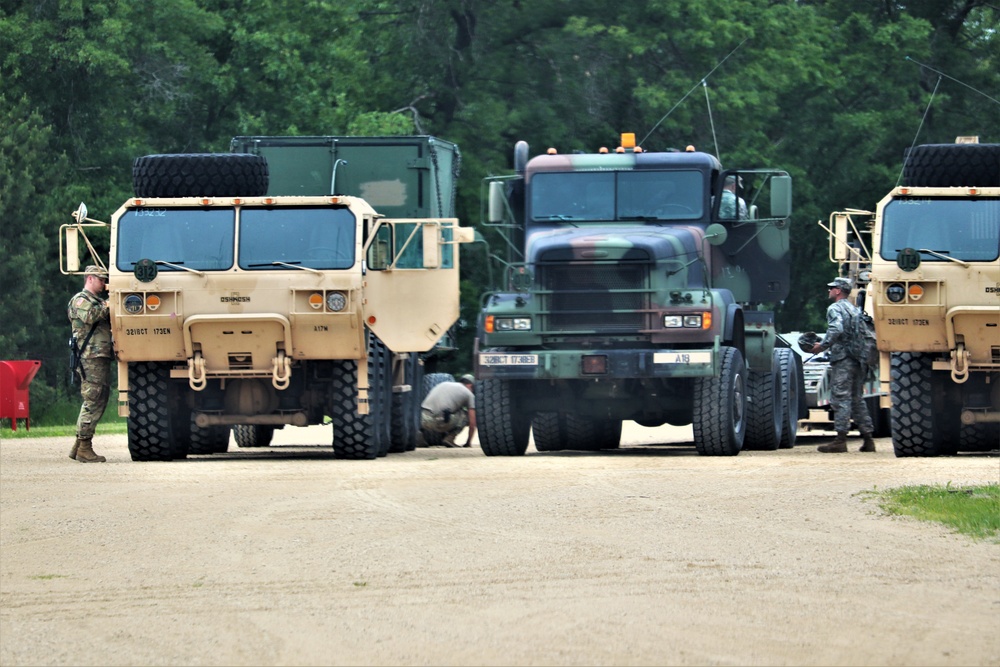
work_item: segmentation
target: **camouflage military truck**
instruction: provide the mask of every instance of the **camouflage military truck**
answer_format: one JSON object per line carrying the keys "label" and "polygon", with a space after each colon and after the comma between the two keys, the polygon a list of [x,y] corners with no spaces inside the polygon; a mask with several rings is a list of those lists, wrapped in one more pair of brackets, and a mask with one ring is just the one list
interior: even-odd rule
{"label": "camouflage military truck", "polygon": [[[86,233],[94,225],[110,227],[109,296],[119,375],[119,413],[128,416],[128,445],[133,460],[164,460],[227,451],[230,426],[240,425],[249,431],[243,435],[264,445],[275,427],[333,422],[333,452],[339,458],[368,459],[414,446],[419,422],[419,404],[413,392],[402,392],[420,353],[429,350],[458,317],[458,244],[472,239],[472,229],[462,229],[452,217],[386,219],[362,198],[337,194],[289,196],[269,194],[267,160],[256,154],[151,155],[136,160],[133,170],[135,194],[112,215],[109,225],[88,219],[83,204],[75,215],[77,223],[62,226],[62,272],[79,273],[82,240],[94,261],[100,262]],[[393,392],[408,394],[398,419],[393,420]]]}
{"label": "camouflage military truck", "polygon": [[703,455],[735,455],[745,448],[775,449],[792,446],[803,410],[801,360],[776,331],[772,306],[786,297],[789,286],[788,241],[792,181],[786,172],[768,169],[725,170],[714,156],[698,151],[644,152],[627,133],[618,149],[560,155],[554,149],[528,160],[528,144],[519,141],[514,150],[515,176],[486,180],[488,222],[499,226],[509,240],[505,285],[484,295],[477,336],[477,407],[480,441],[485,455],[522,455],[532,432],[538,451],[618,448],[623,419],[648,426],[693,424],[695,448]]}
{"label": "camouflage military truck", "polygon": [[869,294],[877,331],[882,386],[891,396],[891,431],[896,456],[931,456],[1000,447],[1000,217],[1000,144],[981,144],[960,138],[961,143],[924,145],[911,148],[905,158],[901,186],[892,189],[876,206]]}

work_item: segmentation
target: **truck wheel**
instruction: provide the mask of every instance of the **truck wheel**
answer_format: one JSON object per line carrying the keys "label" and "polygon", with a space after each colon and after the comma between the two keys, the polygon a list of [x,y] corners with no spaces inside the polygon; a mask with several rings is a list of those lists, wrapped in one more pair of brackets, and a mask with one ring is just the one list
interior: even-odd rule
{"label": "truck wheel", "polygon": [[598,449],[604,450],[613,449],[619,449],[622,432],[622,420],[617,419],[598,420],[599,438]]}
{"label": "truck wheel", "polygon": [[1000,425],[993,423],[975,423],[973,424],[961,424],[959,432],[959,440],[958,451],[973,452],[985,452],[997,450],[1000,446]]}
{"label": "truck wheel", "polygon": [[[444,382],[454,382],[454,378],[452,374],[446,373],[432,373],[424,376],[422,383],[422,387],[421,404],[434,387]],[[433,431],[422,431],[423,446],[439,446],[443,443],[444,433]]]}
{"label": "truck wheel", "polygon": [[419,402],[420,372],[421,368],[418,357],[412,353],[405,363],[405,376],[404,383],[411,387],[411,391],[392,394],[391,422],[392,442],[389,452],[402,452],[414,450],[417,443],[420,424],[420,407]]}
{"label": "truck wheel", "polygon": [[927,354],[901,352],[891,354],[890,394],[892,399],[891,416],[891,434],[896,457],[923,456],[937,456],[948,452],[942,442],[940,417],[936,418],[934,412],[932,358]]}
{"label": "truck wheel", "polygon": [[[178,419],[172,417],[178,412],[176,402],[172,398],[168,364],[153,362],[137,362],[128,364],[129,396],[129,414],[127,425],[129,452],[133,461],[163,461],[186,457],[188,446],[188,434],[182,429]],[[185,414],[185,427],[188,418]]]}
{"label": "truck wheel", "polygon": [[781,383],[782,425],[779,448],[785,449],[794,447],[797,436],[799,411],[800,407],[800,392],[802,388],[802,382],[797,361],[798,356],[791,348],[776,348],[773,353],[779,368]]}
{"label": "truck wheel", "polygon": [[694,388],[694,410],[693,427],[695,448],[700,455],[721,456],[737,456],[743,447],[747,427],[746,410],[746,371],[743,356],[737,348],[725,346],[720,348],[721,361],[719,376],[697,379]]}
{"label": "truck wheel", "polygon": [[336,458],[345,459],[376,459],[379,449],[379,442],[376,424],[379,417],[377,410],[380,402],[369,400],[370,412],[366,415],[359,414],[357,410],[357,361],[339,361],[335,366],[329,407],[333,426],[333,450]]}
{"label": "truck wheel", "polygon": [[230,428],[225,426],[219,426],[199,427],[195,422],[195,417],[193,413],[190,418],[190,441],[188,453],[194,455],[205,455],[227,452],[229,443]]}
{"label": "truck wheel", "polygon": [[748,403],[747,408],[747,428],[743,448],[750,450],[777,450],[780,444],[784,419],[784,413],[781,372],[777,358],[772,353],[772,367],[770,371],[748,371],[747,382]]}
{"label": "truck wheel", "polygon": [[535,447],[538,452],[559,451],[567,449],[565,416],[558,412],[539,412],[532,417],[531,428]]}
{"label": "truck wheel", "polygon": [[887,437],[891,435],[891,430],[889,409],[881,408],[880,403],[880,398],[877,396],[872,396],[864,400],[872,421],[873,429],[872,436],[878,438]]}
{"label": "truck wheel", "polygon": [[196,153],[192,154],[158,154],[136,158],[133,163],[133,189],[136,197],[171,197],[224,196],[243,197],[262,196],[267,193],[269,182],[268,166],[265,157],[251,154],[223,153]]}
{"label": "truck wheel", "polygon": [[524,454],[526,450],[532,421],[529,415],[521,412],[515,398],[515,387],[512,381],[498,379],[488,379],[477,382],[477,411],[479,418],[479,437],[481,448],[486,456],[519,456]]}
{"label": "truck wheel", "polygon": [[903,184],[916,187],[955,187],[968,186],[991,187],[1000,186],[1000,144],[930,144],[912,147],[905,155],[903,173]]}
{"label": "truck wheel", "polygon": [[255,425],[234,425],[232,429],[234,439],[237,445],[242,448],[253,447],[268,447],[271,443],[275,429],[273,426]]}
{"label": "truck wheel", "polygon": [[383,457],[388,454],[391,444],[392,366],[392,353],[380,339],[369,331],[369,398],[370,410],[379,416],[375,421],[378,444],[378,457]]}

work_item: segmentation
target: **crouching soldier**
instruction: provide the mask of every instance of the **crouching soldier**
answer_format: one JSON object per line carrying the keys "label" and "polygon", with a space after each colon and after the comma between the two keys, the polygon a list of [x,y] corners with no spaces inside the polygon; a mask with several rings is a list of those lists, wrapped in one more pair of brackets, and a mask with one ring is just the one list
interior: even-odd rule
{"label": "crouching soldier", "polygon": [[468,439],[462,447],[469,447],[476,432],[476,421],[474,387],[475,378],[471,375],[463,375],[458,382],[444,382],[434,387],[428,394],[421,405],[421,428],[425,434],[425,440],[434,441],[426,436],[428,432],[445,434],[441,443],[448,447],[455,447],[455,437],[468,425],[469,430]]}
{"label": "crouching soldier", "polygon": [[109,309],[107,303],[100,295],[106,290],[107,274],[102,268],[92,265],[85,268],[85,282],[83,290],[72,297],[68,305],[68,316],[71,323],[77,362],[74,371],[81,388],[82,404],[77,423],[76,440],[70,452],[70,458],[80,462],[105,462],[106,458],[94,452],[92,442],[96,427],[106,408],[110,393],[110,371],[113,354]]}

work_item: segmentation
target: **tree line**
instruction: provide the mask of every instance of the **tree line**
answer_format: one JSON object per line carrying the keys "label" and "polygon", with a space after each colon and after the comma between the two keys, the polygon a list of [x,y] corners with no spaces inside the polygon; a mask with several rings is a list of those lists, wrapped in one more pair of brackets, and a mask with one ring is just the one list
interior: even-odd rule
{"label": "tree line", "polygon": [[[647,151],[692,145],[718,156],[726,167],[782,167],[795,178],[795,211],[792,230],[793,292],[778,314],[782,330],[823,329],[824,289],[836,268],[827,261],[826,235],[815,222],[844,207],[870,208],[898,181],[904,150],[914,143],[948,143],[961,134],[996,142],[1000,116],[1000,7],[976,0],[731,0],[615,2],[596,0],[5,0],[0,11],[0,267],[0,359],[42,359],[43,367],[32,386],[33,410],[68,396],[66,303],[81,281],[58,272],[58,228],[82,200],[96,218],[106,219],[131,193],[131,160],[152,153],[226,151],[236,135],[368,135],[431,134],[459,144],[463,159],[457,202],[459,218],[467,225],[479,223],[481,178],[511,171],[513,144],[523,138],[536,154],[551,146],[565,153],[613,144],[621,132],[634,132]],[[479,255],[463,262],[463,319],[473,328],[487,273]]]}

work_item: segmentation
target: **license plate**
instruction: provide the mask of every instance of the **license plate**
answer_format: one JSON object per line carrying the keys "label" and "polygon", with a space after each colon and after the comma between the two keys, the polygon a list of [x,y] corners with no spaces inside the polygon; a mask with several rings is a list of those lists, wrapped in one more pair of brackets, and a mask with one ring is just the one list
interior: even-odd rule
{"label": "license plate", "polygon": [[709,351],[669,351],[654,353],[654,364],[671,364],[676,365],[699,364],[707,364],[712,362],[712,353]]}
{"label": "license plate", "polygon": [[538,355],[530,354],[521,355],[517,354],[497,354],[481,353],[479,356],[479,363],[483,366],[538,366]]}

